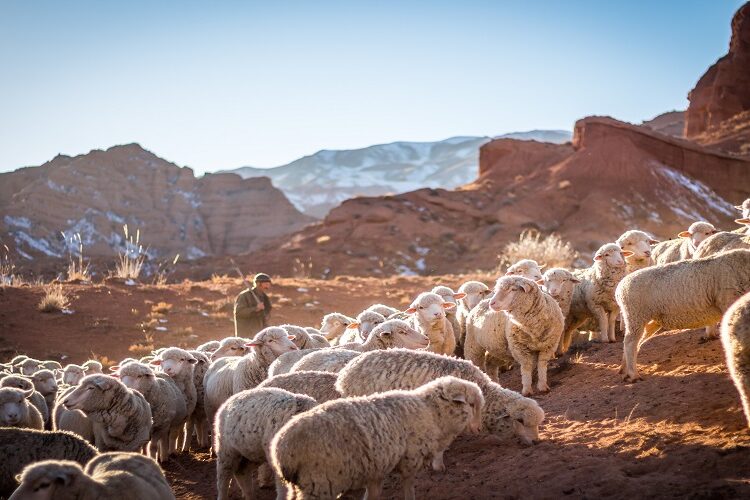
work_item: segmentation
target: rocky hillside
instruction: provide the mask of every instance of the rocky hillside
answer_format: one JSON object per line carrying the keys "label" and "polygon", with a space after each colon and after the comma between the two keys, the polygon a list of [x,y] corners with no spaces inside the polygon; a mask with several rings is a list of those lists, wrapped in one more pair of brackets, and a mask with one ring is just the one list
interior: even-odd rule
{"label": "rocky hillside", "polygon": [[747,3],[737,11],[732,20],[732,33],[728,53],[711,66],[700,79],[688,96],[690,104],[686,113],[686,136],[691,139],[730,153],[750,157],[750,3]]}
{"label": "rocky hillside", "polygon": [[642,122],[641,125],[657,132],[676,137],[684,137],[685,119],[685,111],[673,111],[669,112],[663,113],[650,120]]}
{"label": "rocky hillside", "polygon": [[[452,189],[470,182],[476,178],[480,146],[490,141],[490,137],[456,137],[437,142],[399,142],[371,146],[363,149],[334,151],[324,150],[282,166],[268,169],[245,167],[229,171],[240,175],[244,178],[267,176],[271,178],[274,185],[283,191],[296,207],[307,214],[320,218],[324,217],[331,209],[348,199],[357,196],[373,196],[402,193],[426,187]],[[555,130],[534,130],[507,134],[501,137],[559,143],[569,142],[571,138],[570,132]]]}
{"label": "rocky hillside", "polygon": [[123,225],[127,224],[132,232],[140,230],[141,240],[151,256],[170,256],[180,252],[182,258],[192,259],[208,255],[234,254],[256,249],[277,237],[299,230],[313,219],[298,212],[268,178],[243,179],[233,174],[214,174],[197,179],[190,168],[178,166],[160,158],[135,143],[73,157],[60,155],[41,166],[25,168],[0,175],[0,240],[25,260],[42,256],[57,257],[66,256],[71,235],[79,233],[87,256],[111,255],[124,245]]}

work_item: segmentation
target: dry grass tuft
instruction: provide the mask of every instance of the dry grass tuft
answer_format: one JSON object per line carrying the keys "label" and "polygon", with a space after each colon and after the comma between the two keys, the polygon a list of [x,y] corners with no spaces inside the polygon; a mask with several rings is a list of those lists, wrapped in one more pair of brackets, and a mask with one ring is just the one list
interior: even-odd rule
{"label": "dry grass tuft", "polygon": [[123,227],[126,243],[125,250],[120,252],[118,255],[113,276],[125,279],[136,279],[139,277],[146,259],[146,254],[140,242],[140,231],[138,228],[135,236],[129,235],[127,223]]}
{"label": "dry grass tuft", "polygon": [[518,241],[507,244],[499,256],[500,266],[504,268],[523,259],[533,259],[541,265],[545,264],[547,268],[556,267],[563,267],[570,268],[577,257],[577,253],[569,242],[564,242],[559,235],[553,234],[543,237],[537,230],[527,230],[521,233]]}
{"label": "dry grass tuft", "polygon": [[[83,262],[83,248],[80,233],[76,233],[70,237],[69,241],[64,232],[61,232],[63,238],[66,242],[66,246],[68,249],[68,254],[69,260],[67,270],[67,277],[68,281],[89,281],[90,277],[89,266]],[[71,247],[77,250],[77,256],[71,251]]]}
{"label": "dry grass tuft", "polygon": [[47,313],[54,312],[60,312],[68,307],[69,303],[68,297],[63,290],[61,285],[49,285],[45,287],[45,294],[39,303],[37,307],[39,311]]}
{"label": "dry grass tuft", "polygon": [[166,315],[170,312],[173,306],[165,302],[160,302],[152,306],[151,310],[152,314]]}

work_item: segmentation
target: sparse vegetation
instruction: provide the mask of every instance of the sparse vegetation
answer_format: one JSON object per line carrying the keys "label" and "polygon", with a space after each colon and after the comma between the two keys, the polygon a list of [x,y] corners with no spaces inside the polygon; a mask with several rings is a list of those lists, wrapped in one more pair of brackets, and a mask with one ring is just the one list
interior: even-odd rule
{"label": "sparse vegetation", "polygon": [[56,312],[60,312],[68,307],[69,303],[68,297],[63,290],[62,286],[58,284],[52,284],[45,287],[45,294],[37,306],[39,311],[47,313]]}
{"label": "sparse vegetation", "polygon": [[157,285],[162,286],[167,284],[167,279],[169,275],[174,269],[174,267],[177,263],[181,255],[178,253],[171,262],[167,260],[158,263],[157,269],[154,275],[154,284]]}
{"label": "sparse vegetation", "polygon": [[165,315],[171,311],[172,307],[172,305],[165,302],[160,302],[154,305],[153,305],[151,310],[153,315],[154,314]]}
{"label": "sparse vegetation", "polygon": [[118,257],[113,275],[118,278],[129,279],[138,279],[143,268],[146,258],[146,254],[140,242],[140,229],[136,230],[135,238],[129,233],[127,224],[124,224],[123,229],[126,242],[125,249],[118,254]]}
{"label": "sparse vegetation", "polygon": [[[70,242],[63,231],[61,233],[66,242],[66,246],[68,249],[68,254],[69,260],[67,270],[67,277],[68,281],[80,280],[81,281],[89,281],[90,279],[89,264],[84,264],[83,255],[83,247],[80,233],[76,233],[70,237]],[[78,251],[76,256],[74,250]]]}
{"label": "sparse vegetation", "polygon": [[312,271],[313,265],[312,261],[309,256],[306,261],[301,259],[298,257],[294,259],[292,270],[292,276],[296,278],[313,278]]}
{"label": "sparse vegetation", "polygon": [[10,251],[7,245],[3,244],[3,252],[0,256],[0,286],[9,285],[14,284],[14,279],[15,277],[13,273],[15,269],[15,264],[11,256]]}
{"label": "sparse vegetation", "polygon": [[525,230],[520,236],[518,241],[507,244],[499,256],[500,266],[504,268],[522,259],[533,259],[541,265],[546,264],[547,268],[554,267],[571,267],[578,255],[569,242],[564,242],[559,235],[553,234],[546,236],[535,230]]}

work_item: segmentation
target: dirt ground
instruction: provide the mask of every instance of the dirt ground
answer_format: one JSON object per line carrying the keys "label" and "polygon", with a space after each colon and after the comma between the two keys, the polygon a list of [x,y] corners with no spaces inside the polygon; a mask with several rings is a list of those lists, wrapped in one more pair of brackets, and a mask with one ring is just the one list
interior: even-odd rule
{"label": "dirt ground", "polygon": [[[699,330],[661,334],[644,345],[639,358],[643,382],[623,384],[617,372],[622,351],[621,344],[586,344],[568,368],[551,373],[552,391],[537,398],[547,415],[540,444],[530,447],[485,436],[461,436],[446,453],[447,473],[422,472],[417,483],[417,498],[582,498],[611,497],[750,498],[750,433],[744,421],[737,393],[728,376],[719,341],[701,342]],[[98,285],[64,284],[73,314],[39,313],[35,307],[44,293],[40,287],[0,288],[0,361],[21,352],[35,357],[79,362],[93,355],[110,362],[129,355],[140,355],[163,344],[191,346],[232,333],[231,312],[232,298],[240,289],[239,281],[221,277],[211,281],[163,286],[128,286],[118,281]],[[448,276],[441,277],[355,278],[340,277],[334,280],[278,279],[273,292],[275,325],[287,322],[316,327],[325,312],[337,311],[352,315],[375,301],[401,307],[420,291],[439,283],[456,286],[468,277]],[[177,456],[164,467],[178,499],[215,498],[214,463],[205,451]],[[502,385],[520,391],[520,374],[514,370],[500,376]],[[385,494],[390,498],[400,498],[398,480],[390,477]],[[274,492],[264,489],[261,498],[273,499]]]}

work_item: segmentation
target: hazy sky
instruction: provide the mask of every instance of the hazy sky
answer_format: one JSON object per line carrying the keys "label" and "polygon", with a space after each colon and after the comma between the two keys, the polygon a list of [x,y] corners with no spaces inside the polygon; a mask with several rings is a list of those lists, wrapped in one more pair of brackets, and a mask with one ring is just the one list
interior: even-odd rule
{"label": "hazy sky", "polygon": [[400,140],[432,141],[458,135],[493,135],[536,128],[572,129],[575,119],[599,113],[636,123],[687,104],[686,95],[707,67],[727,52],[731,16],[742,3],[738,0],[582,1],[322,1],[82,1],[0,0],[0,172],[42,163],[61,153],[72,155],[135,141],[162,157],[201,172],[246,165],[276,166],[321,149],[347,149]]}

